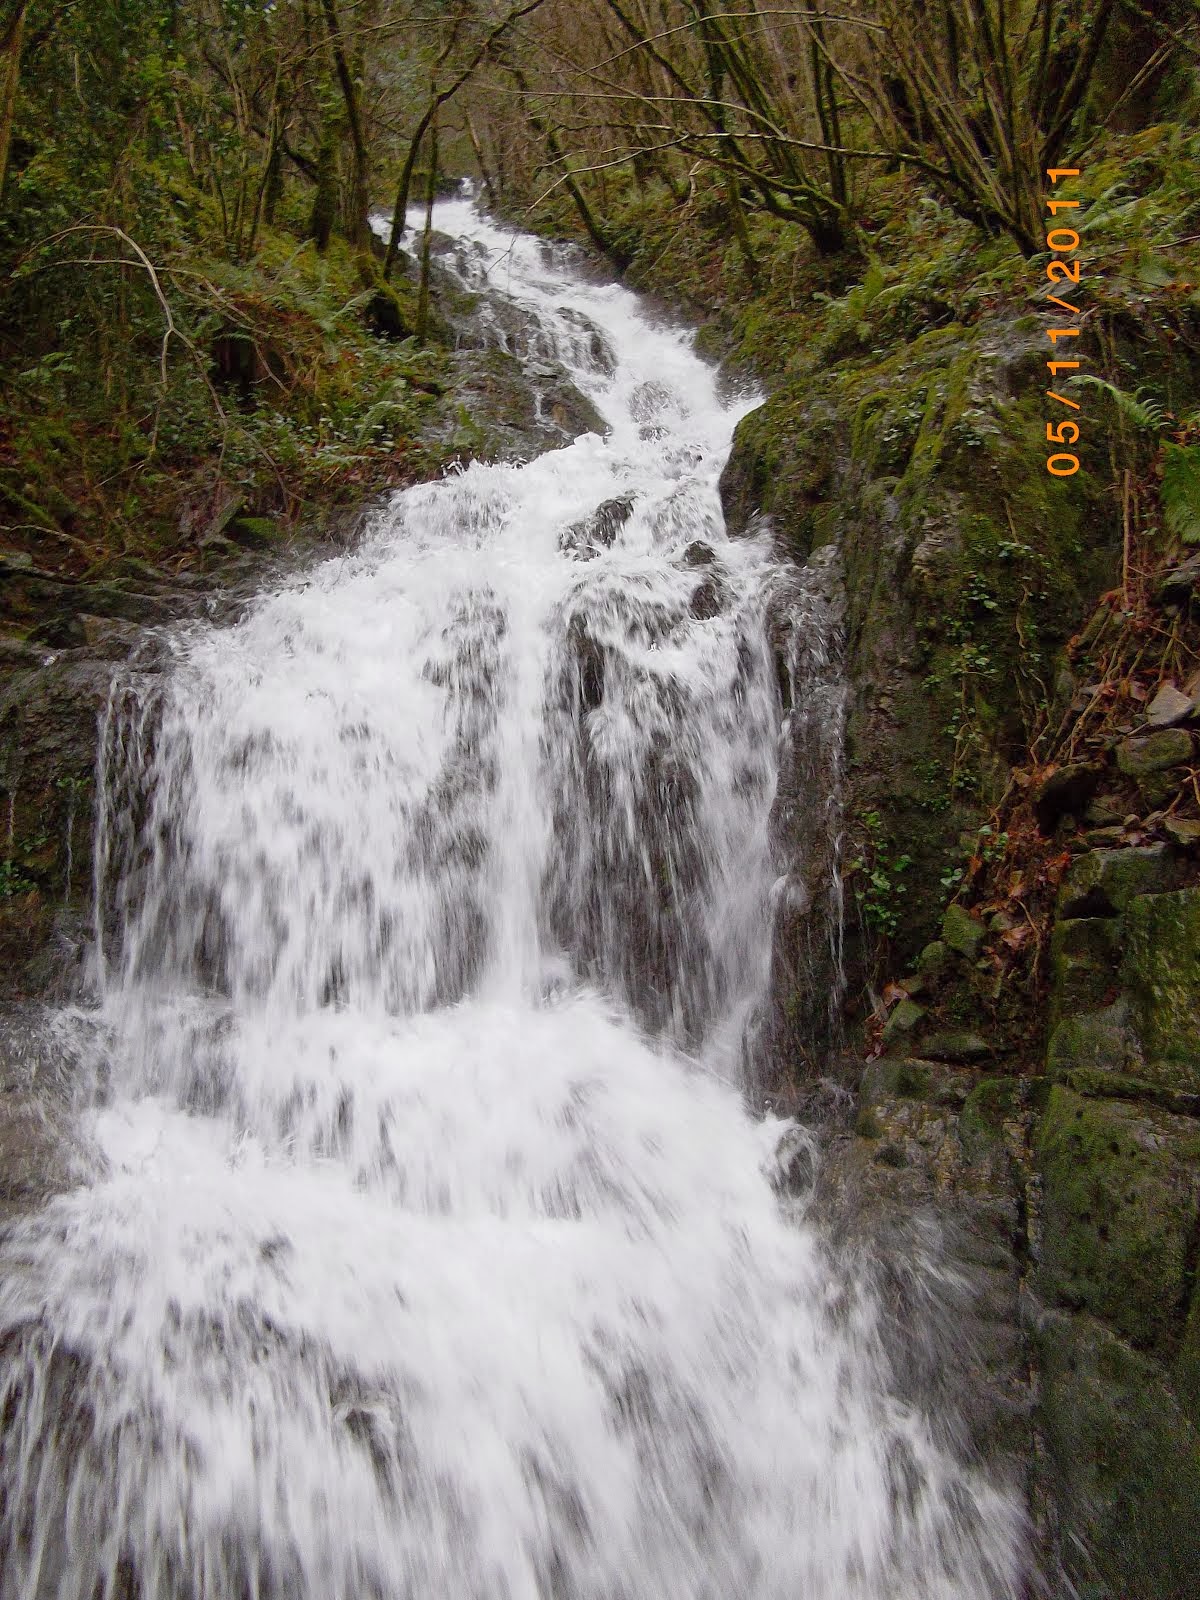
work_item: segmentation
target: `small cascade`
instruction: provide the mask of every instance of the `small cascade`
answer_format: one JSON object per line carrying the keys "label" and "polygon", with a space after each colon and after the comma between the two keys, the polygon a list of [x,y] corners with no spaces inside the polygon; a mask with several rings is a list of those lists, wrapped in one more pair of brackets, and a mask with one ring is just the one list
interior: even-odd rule
{"label": "small cascade", "polygon": [[736,423],[754,397],[725,402],[686,332],[653,324],[627,290],[586,280],[564,252],[497,229],[460,200],[437,211],[467,281],[486,282],[521,359],[566,372],[607,425],[527,464],[476,465],[378,507],[359,549],[265,594],[236,626],[181,628],[155,667],[115,686],[102,727],[95,867],[97,1009],[58,1020],[89,1093],[79,1124],[79,1182],[0,1240],[0,1600],[729,1600],[1016,1600],[1023,1533],[1016,1505],[946,1442],[953,1435],[897,1389],[878,1307],[851,1260],[836,1260],[785,1179],[803,1139],[791,1125],[746,1114],[783,899],[801,906],[797,962],[815,997],[802,1029],[829,1035],[838,1013],[841,699],[836,570],[818,561],[796,574],[761,537],[727,538],[716,485]]}
{"label": "small cascade", "polygon": [[772,1071],[811,1074],[840,1042],[845,978],[843,959],[844,897],[842,870],[844,733],[848,690],[842,670],[842,627],[844,600],[836,548],[829,545],[815,552],[803,569],[784,572],[773,595],[769,623],[783,716],[779,734],[778,775],[770,822],[774,861],[780,870],[772,889],[773,925],[768,1025],[764,1051]]}

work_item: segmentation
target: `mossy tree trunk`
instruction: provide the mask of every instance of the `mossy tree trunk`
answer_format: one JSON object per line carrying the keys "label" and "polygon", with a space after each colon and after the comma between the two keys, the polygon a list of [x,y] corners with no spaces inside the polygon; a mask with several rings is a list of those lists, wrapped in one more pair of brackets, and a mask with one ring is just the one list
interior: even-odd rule
{"label": "mossy tree trunk", "polygon": [[0,193],[3,192],[15,113],[20,71],[20,65],[26,18],[29,7],[28,0],[21,0],[7,22],[0,38]]}

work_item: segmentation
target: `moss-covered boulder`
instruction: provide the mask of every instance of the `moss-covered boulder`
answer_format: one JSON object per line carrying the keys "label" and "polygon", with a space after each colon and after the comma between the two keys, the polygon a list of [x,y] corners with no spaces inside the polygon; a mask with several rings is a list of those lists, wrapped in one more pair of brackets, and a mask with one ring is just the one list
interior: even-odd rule
{"label": "moss-covered boulder", "polygon": [[1194,747],[1191,735],[1182,728],[1164,728],[1144,735],[1127,739],[1117,747],[1117,765],[1122,773],[1135,779],[1140,779],[1187,764],[1192,758]]}
{"label": "moss-covered boulder", "polygon": [[925,1015],[924,1008],[908,998],[902,1000],[894,1007],[883,1029],[883,1043],[890,1045],[907,1037],[921,1022]]}
{"label": "moss-covered boulder", "polygon": [[1091,918],[1117,915],[1124,911],[1135,896],[1163,892],[1176,886],[1175,864],[1167,845],[1160,843],[1121,849],[1098,849],[1080,856],[1072,865],[1059,893],[1057,913],[1061,919]]}
{"label": "moss-covered boulder", "polygon": [[1180,1089],[1200,1090],[1200,889],[1188,889],[1166,894],[1137,897],[1130,903],[1126,918],[1126,942],[1123,973],[1148,1070],[1147,1075]]}
{"label": "moss-covered boulder", "polygon": [[941,941],[947,949],[968,960],[974,960],[988,932],[981,922],[970,914],[967,909],[956,903],[948,908],[943,918],[941,930]]}
{"label": "moss-covered boulder", "polygon": [[1181,1313],[1190,1291],[1190,1245],[1200,1212],[1200,1189],[1196,1177],[1200,1153],[1200,1124],[1141,1105],[1088,1099],[1061,1085],[1054,1085],[1036,1136],[1035,1155],[1044,1186],[1043,1230],[1039,1279],[1043,1292],[1057,1304],[1097,1315],[1138,1348],[1173,1356],[1182,1336]]}

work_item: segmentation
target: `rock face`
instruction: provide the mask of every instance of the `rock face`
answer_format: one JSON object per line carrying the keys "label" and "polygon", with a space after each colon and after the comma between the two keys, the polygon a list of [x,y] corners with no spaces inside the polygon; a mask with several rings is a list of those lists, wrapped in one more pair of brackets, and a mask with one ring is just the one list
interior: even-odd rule
{"label": "rock face", "polygon": [[[1119,563],[1119,533],[1087,468],[1068,481],[1049,478],[1040,445],[1044,337],[1032,319],[936,327],[884,353],[855,350],[827,366],[801,371],[740,424],[721,485],[728,525],[735,534],[766,515],[782,547],[800,562],[826,544],[836,547],[845,581],[845,660],[848,683],[846,814],[876,813],[883,848],[908,862],[896,940],[906,960],[934,935],[944,896],[940,881],[961,857],[960,834],[975,832],[1003,791],[1015,750],[1025,748],[1054,675],[1054,658]],[[866,954],[851,918],[846,951],[851,983],[866,970]],[[1051,803],[1084,803],[1069,794]]]}
{"label": "rock face", "polygon": [[[1033,1137],[1034,1166],[1041,1192],[1033,1278],[1042,1309],[1034,1329],[1042,1384],[1040,1414],[1066,1568],[1076,1582],[1105,1595],[1181,1597],[1189,1592],[1200,1551],[1200,1400],[1196,1382],[1200,1301],[1195,1282],[1200,1196],[1200,889],[1172,890],[1160,865],[1151,869],[1158,883],[1145,884],[1145,856],[1126,867],[1149,891],[1111,894],[1107,916],[1059,922],[1053,945],[1053,1009],[1059,1017],[1047,1053],[1048,1096]],[[1112,862],[1085,857],[1071,877],[1132,887],[1125,866],[1114,880]]]}
{"label": "rock face", "polygon": [[774,898],[770,998],[762,1056],[771,1064],[760,1087],[773,1090],[785,1063],[813,1067],[840,1039],[843,989],[842,924],[843,735],[846,694],[842,660],[843,589],[837,553],[830,546],[775,593],[772,603],[771,635],[783,713],[776,795],[768,826],[779,877]]}

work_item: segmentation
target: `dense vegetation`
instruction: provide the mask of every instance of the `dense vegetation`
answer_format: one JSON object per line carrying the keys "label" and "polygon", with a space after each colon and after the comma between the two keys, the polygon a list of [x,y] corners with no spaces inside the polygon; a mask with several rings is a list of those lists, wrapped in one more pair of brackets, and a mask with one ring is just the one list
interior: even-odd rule
{"label": "dense vegetation", "polygon": [[[421,449],[422,427],[445,381],[419,272],[371,238],[369,212],[403,214],[445,175],[475,174],[493,206],[536,226],[583,233],[633,279],[690,300],[704,317],[739,306],[726,320],[745,357],[776,371],[806,351],[814,310],[824,338],[878,299],[896,333],[918,331],[921,295],[934,317],[1030,289],[1020,259],[1042,248],[1041,198],[1046,164],[1087,161],[1090,197],[1105,201],[1087,225],[1118,258],[1104,275],[1097,312],[1157,315],[1146,302],[1182,281],[1172,237],[1188,242],[1184,120],[1193,95],[1194,9],[1183,3],[1148,10],[1127,0],[943,0],[932,8],[880,0],[773,7],[688,0],[553,0],[423,5],[401,0],[5,0],[0,46],[0,378],[4,391],[0,499],[8,540],[78,566],[118,549],[175,553],[229,510],[298,517],[301,507],[435,468],[447,449]],[[1169,115],[1160,139],[1127,148],[1121,140]]]}

